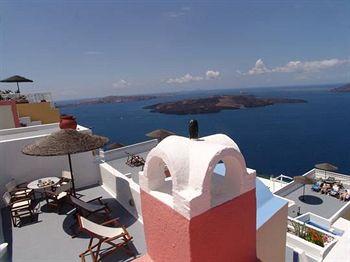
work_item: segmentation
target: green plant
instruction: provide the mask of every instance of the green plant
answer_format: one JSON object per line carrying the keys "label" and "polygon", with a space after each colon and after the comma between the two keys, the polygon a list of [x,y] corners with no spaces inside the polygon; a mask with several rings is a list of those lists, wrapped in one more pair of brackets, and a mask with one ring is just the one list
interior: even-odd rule
{"label": "green plant", "polygon": [[320,232],[314,229],[306,227],[306,225],[304,222],[303,224],[295,221],[289,220],[289,221],[293,228],[293,233],[297,236],[317,245],[324,247],[325,243],[326,243],[330,240],[332,240],[327,235]]}
{"label": "green plant", "polygon": [[308,241],[318,245],[322,247],[324,247],[324,234],[315,230],[316,229],[308,228],[306,236],[305,240],[306,239]]}
{"label": "green plant", "polygon": [[297,236],[305,239],[305,238],[307,234],[307,232],[305,224],[306,223],[302,224],[294,221],[290,221],[292,226],[294,230],[295,235],[297,235]]}

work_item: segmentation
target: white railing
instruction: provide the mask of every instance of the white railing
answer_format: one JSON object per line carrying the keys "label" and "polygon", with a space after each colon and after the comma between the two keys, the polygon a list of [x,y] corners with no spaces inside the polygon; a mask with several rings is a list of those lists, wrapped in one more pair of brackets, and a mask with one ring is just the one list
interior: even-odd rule
{"label": "white railing", "polygon": [[344,185],[350,186],[350,176],[334,172],[327,171],[316,169],[314,169],[314,174],[312,178],[318,179],[316,178],[325,179],[329,177],[334,177],[336,181],[339,181]]}
{"label": "white railing", "polygon": [[50,102],[52,107],[54,106],[51,93],[47,92],[43,92],[45,93],[34,93],[22,94],[16,93],[4,94],[0,94],[3,99],[7,100],[18,99],[23,96],[27,99],[29,103],[39,103],[43,101]]}
{"label": "white railing", "polygon": [[45,93],[33,93],[25,94],[26,97],[30,104],[31,103],[38,103],[43,101],[50,102],[53,106],[52,101],[52,97],[51,93],[47,92]]}
{"label": "white railing", "polygon": [[102,159],[106,162],[117,159],[125,157],[125,152],[132,154],[136,154],[149,151],[155,147],[158,143],[158,139],[155,139],[151,140],[135,144],[111,150],[99,152]]}
{"label": "white railing", "polygon": [[131,214],[142,223],[141,197],[140,196],[140,186],[131,178],[121,173],[113,167],[107,163],[101,163],[100,165],[101,183],[102,187],[124,207]]}
{"label": "white railing", "polygon": [[[289,183],[288,184],[279,190],[273,193],[275,194],[284,197],[291,193],[292,192],[303,186],[303,185],[294,181]],[[314,178],[315,169],[312,169],[303,175],[303,176],[310,177]]]}

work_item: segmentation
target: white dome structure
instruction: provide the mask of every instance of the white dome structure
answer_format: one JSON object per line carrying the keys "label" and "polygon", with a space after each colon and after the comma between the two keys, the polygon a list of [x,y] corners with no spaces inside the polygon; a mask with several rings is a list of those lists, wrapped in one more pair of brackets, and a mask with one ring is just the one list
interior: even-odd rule
{"label": "white dome structure", "polygon": [[[157,145],[147,156],[144,172],[140,174],[140,185],[141,189],[172,208],[185,217],[189,219],[203,213],[212,208],[233,199],[238,196],[255,188],[255,171],[247,168],[244,158],[235,142],[227,136],[222,134],[218,134],[197,139],[191,139],[174,135],[166,138]],[[224,172],[217,174],[214,170],[218,164],[224,165]],[[166,177],[166,172],[170,173],[170,177]]]}

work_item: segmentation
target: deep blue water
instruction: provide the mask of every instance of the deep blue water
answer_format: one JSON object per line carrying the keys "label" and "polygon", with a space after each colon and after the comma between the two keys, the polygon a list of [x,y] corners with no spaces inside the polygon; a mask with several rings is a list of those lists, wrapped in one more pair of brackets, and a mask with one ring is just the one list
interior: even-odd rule
{"label": "deep blue water", "polygon": [[290,87],[286,88],[273,88],[247,89],[248,93],[263,97],[284,97],[305,99],[309,103],[301,104],[284,104],[265,107],[221,112],[216,114],[208,114],[189,116],[166,115],[157,113],[151,113],[141,107],[159,102],[191,97],[198,97],[210,94],[230,94],[237,93],[237,90],[206,91],[179,94],[175,96],[146,101],[117,104],[84,105],[77,107],[68,107],[60,109],[62,113],[71,114],[77,117],[78,123],[91,128],[94,133],[109,137],[112,142],[119,142],[125,144],[130,144],[146,140],[145,134],[155,129],[162,128],[172,130],[178,134],[187,136],[187,125],[189,120],[193,118],[199,120],[200,135],[204,136],[216,133],[225,133],[235,140],[245,157],[248,166],[257,170],[259,174],[270,175],[277,175],[282,174],[293,176],[300,175],[313,167],[315,163],[324,162],[329,162],[338,166],[340,171],[350,174],[350,93],[333,93],[328,91],[329,87]]}

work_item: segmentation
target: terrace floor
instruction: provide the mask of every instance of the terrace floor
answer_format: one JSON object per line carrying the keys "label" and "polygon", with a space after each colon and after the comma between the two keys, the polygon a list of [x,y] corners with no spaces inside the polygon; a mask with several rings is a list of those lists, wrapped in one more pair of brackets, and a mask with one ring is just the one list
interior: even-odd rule
{"label": "terrace floor", "polygon": [[[124,157],[113,160],[107,162],[109,165],[113,167],[121,173],[125,175],[131,174],[131,176],[134,180],[137,184],[138,182],[138,177],[139,171],[142,171],[143,166],[136,167],[132,167],[126,164],[127,158],[128,160],[128,156],[126,153]],[[137,155],[141,157],[146,160],[147,154],[148,156],[149,151],[145,151],[147,152],[138,153]]]}
{"label": "terrace floor", "polygon": [[311,212],[322,217],[327,218],[327,219],[331,217],[344,206],[348,202],[343,202],[336,198],[329,195],[322,194],[319,192],[315,192],[311,189],[311,185],[305,185],[305,195],[303,200],[303,190],[302,186],[285,196],[285,198],[289,199],[294,201],[296,205],[300,207],[300,212],[303,214],[309,212]]}
{"label": "terrace floor", "polygon": [[[75,238],[71,237],[74,233],[70,226],[75,223],[72,213],[72,208],[67,204],[63,210],[62,214],[57,214],[52,208],[48,209],[44,201],[41,203],[37,221],[31,224],[25,225],[19,228],[11,225],[9,214],[6,209],[2,209],[3,226],[5,241],[9,243],[7,261],[21,262],[24,261],[79,261],[78,255],[84,251],[88,245],[89,239],[85,234],[81,233]],[[101,196],[108,204],[112,211],[111,218],[119,217],[122,224],[126,226],[129,232],[135,239],[130,246],[136,254],[144,254],[146,250],[145,242],[144,238],[143,225],[132,216],[113,198],[99,186],[90,188],[78,192],[84,196],[80,199],[89,200]],[[124,252],[119,251],[105,257],[102,261],[131,261],[133,258],[128,257]],[[91,261],[91,257],[87,256],[85,261]]]}

